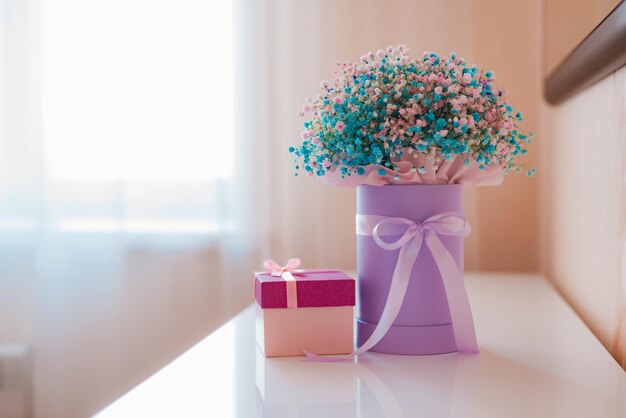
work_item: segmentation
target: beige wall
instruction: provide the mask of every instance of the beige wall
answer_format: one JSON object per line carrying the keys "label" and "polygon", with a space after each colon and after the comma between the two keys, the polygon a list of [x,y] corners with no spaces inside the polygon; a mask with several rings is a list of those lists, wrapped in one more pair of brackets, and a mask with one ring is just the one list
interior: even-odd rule
{"label": "beige wall", "polygon": [[536,271],[539,267],[538,234],[538,182],[543,175],[540,166],[540,156],[538,142],[544,140],[539,128],[540,110],[537,105],[541,99],[541,30],[541,1],[508,1],[474,0],[472,10],[473,58],[476,64],[494,69],[499,85],[509,91],[511,104],[524,114],[522,127],[526,132],[535,132],[536,140],[529,148],[528,158],[519,160],[521,165],[526,167],[535,166],[539,169],[537,175],[529,178],[522,174],[506,176],[503,186],[468,189],[467,193],[471,203],[468,207],[468,217],[472,225],[473,233],[466,242],[466,269],[473,270],[513,271]]}
{"label": "beige wall", "polygon": [[549,164],[544,164],[544,181],[543,228],[546,245],[545,270],[555,285],[621,365],[626,367],[626,69],[625,67],[557,107],[547,108],[544,120],[545,131],[542,143],[542,154],[550,156]]}
{"label": "beige wall", "polygon": [[[268,111],[267,136],[275,155],[271,162],[271,182],[278,191],[287,191],[271,210],[271,224],[274,228],[271,255],[279,260],[298,255],[308,267],[355,267],[355,244],[354,227],[355,189],[334,188],[302,176],[294,177],[292,160],[286,157],[286,148],[298,140],[302,121],[295,116],[307,95],[314,95],[321,80],[331,77],[335,61],[357,60],[361,53],[391,45],[405,44],[417,55],[426,50],[446,54],[453,51],[482,67],[494,70],[501,86],[509,90],[512,104],[525,114],[524,129],[538,133],[538,104],[540,100],[540,0],[522,2],[490,0],[461,1],[343,0],[325,0],[318,2],[295,2],[288,0],[275,0],[267,3],[267,38],[262,41],[269,46],[266,102]],[[466,243],[466,266],[468,270],[532,271],[538,269],[538,179],[510,174],[502,187],[466,188],[466,213],[474,231]],[[531,146],[528,165],[537,165],[539,158],[536,146]]]}

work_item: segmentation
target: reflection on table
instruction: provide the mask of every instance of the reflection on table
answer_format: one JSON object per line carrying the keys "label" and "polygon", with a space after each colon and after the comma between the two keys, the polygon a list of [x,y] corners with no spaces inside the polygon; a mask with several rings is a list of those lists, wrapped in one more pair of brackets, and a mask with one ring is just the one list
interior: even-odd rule
{"label": "reflection on table", "polygon": [[303,357],[265,358],[255,345],[253,308],[249,307],[232,320],[163,369],[101,412],[100,417],[152,416],[287,417],[382,417],[444,416],[455,417],[621,417],[626,416],[626,375],[574,313],[541,278],[530,276],[498,276],[468,277],[468,288],[474,309],[481,352],[477,355],[451,354],[432,356],[401,356],[367,353],[352,361],[317,363]]}

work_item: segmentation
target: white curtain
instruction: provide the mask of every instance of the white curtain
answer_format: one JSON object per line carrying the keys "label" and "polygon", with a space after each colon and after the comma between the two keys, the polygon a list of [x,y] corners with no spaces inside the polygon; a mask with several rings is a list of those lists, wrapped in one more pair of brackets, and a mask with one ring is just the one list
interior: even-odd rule
{"label": "white curtain", "polygon": [[250,279],[267,254],[268,234],[264,144],[259,133],[257,103],[262,86],[255,78],[264,71],[261,51],[251,53],[250,42],[256,42],[259,25],[253,12],[241,2],[196,0],[160,1],[2,0],[0,7],[0,342],[27,342],[34,352],[34,404],[38,416],[78,416],[91,414],[156,370],[251,302]]}
{"label": "white curtain", "polygon": [[[194,233],[209,239],[243,231],[236,218],[243,216],[238,197],[228,191],[248,183],[255,168],[241,156],[254,150],[248,134],[235,127],[235,66],[234,47],[233,6],[231,2],[147,2],[139,0],[112,2],[86,2],[75,0],[21,2],[3,1],[2,132],[0,150],[2,226],[4,233],[40,230],[73,233],[121,233],[128,236],[145,233]],[[237,124],[246,123],[245,103],[239,105]]]}

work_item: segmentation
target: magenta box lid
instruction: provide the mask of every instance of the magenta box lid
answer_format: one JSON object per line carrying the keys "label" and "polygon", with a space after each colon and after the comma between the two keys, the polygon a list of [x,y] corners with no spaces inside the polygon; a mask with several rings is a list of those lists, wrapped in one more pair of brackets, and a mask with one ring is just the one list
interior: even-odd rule
{"label": "magenta box lid", "polygon": [[[305,270],[292,276],[296,279],[297,299],[297,307],[355,306],[355,280],[341,271],[333,271]],[[287,308],[287,283],[282,277],[273,276],[267,272],[255,272],[255,299],[262,309]]]}

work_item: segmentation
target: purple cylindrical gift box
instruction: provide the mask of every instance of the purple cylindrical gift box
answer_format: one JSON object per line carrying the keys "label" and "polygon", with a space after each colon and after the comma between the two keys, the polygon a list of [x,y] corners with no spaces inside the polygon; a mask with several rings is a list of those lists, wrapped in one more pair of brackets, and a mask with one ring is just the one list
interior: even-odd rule
{"label": "purple cylindrical gift box", "polygon": [[[438,354],[456,351],[456,347],[447,299],[440,273],[427,245],[423,245],[412,270],[409,285],[400,311],[393,325],[382,340],[369,351],[392,354]],[[376,186],[362,185],[357,188],[357,213],[361,215],[374,215],[405,218],[421,222],[434,215],[449,212],[463,213],[463,186],[458,184],[438,185],[394,185]],[[391,281],[400,250],[386,250],[378,246],[372,236],[358,235],[357,240],[358,300],[357,307],[357,343],[360,347],[373,332],[379,321],[388,296]],[[463,237],[438,236],[454,259],[460,271],[463,272]],[[400,236],[385,236],[384,241],[396,241]]]}

